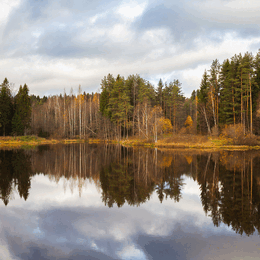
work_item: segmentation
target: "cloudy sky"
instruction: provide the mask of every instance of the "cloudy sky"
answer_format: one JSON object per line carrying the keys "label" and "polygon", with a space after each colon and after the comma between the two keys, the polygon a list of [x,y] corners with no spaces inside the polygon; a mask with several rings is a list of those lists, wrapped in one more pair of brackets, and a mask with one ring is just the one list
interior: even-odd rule
{"label": "cloudy sky", "polygon": [[101,79],[110,72],[114,75],[120,74],[126,77],[131,74],[138,74],[156,85],[160,78],[168,82],[178,78],[181,82],[184,94],[190,96],[191,90],[198,89],[203,71],[208,68],[214,59],[223,60],[237,54],[248,51],[255,54],[260,47],[260,1],[256,0],[181,0],[135,0],[131,1],[99,0],[2,0],[0,4],[0,69],[1,81],[6,77],[14,86],[14,91],[22,84],[27,83],[32,94],[41,95],[46,95],[63,93],[64,89],[69,93],[71,88],[77,89],[80,84],[85,92],[96,92],[100,87]]}

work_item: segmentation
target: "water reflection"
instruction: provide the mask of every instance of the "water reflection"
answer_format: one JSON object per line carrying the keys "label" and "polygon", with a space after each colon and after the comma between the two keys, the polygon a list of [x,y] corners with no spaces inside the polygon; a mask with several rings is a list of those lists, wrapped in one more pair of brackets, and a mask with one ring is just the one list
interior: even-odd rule
{"label": "water reflection", "polygon": [[94,145],[77,144],[73,145],[54,146],[50,147],[46,146],[40,147],[36,150],[0,150],[0,194],[3,202],[6,206],[13,197],[13,193],[15,189],[25,201],[30,195],[31,180],[33,176],[40,174],[46,175],[53,181],[58,182],[63,178],[68,181],[63,185],[66,190],[68,185],[71,191],[78,190],[80,197],[82,193],[82,188],[87,180],[95,183],[96,187],[100,189],[103,203],[109,207],[121,207],[126,203],[132,206],[138,206],[150,200],[152,194],[156,194],[161,203],[167,199],[179,202],[182,198],[182,191],[186,184],[184,178],[191,178],[199,184],[201,204],[206,214],[210,216],[214,225],[218,226],[222,223],[231,227],[236,233],[251,235],[256,231],[260,232],[260,218],[259,214],[260,198],[260,193],[259,189],[260,179],[259,173],[260,159],[258,152],[253,151],[247,152],[218,152],[172,151],[137,148],[126,148],[114,145]]}
{"label": "water reflection", "polygon": [[26,153],[22,150],[10,151],[6,151],[0,150],[0,196],[6,206],[12,197],[12,192],[14,188],[17,188],[19,193],[20,197],[22,197],[26,200],[28,197],[31,184],[30,179],[33,174],[31,160],[31,155]]}

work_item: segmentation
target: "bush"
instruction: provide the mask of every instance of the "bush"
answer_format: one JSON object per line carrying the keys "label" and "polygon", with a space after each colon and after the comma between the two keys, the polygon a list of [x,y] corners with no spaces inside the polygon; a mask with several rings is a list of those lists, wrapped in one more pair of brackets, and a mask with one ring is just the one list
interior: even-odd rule
{"label": "bush", "polygon": [[258,144],[257,139],[257,138],[254,134],[248,133],[244,133],[244,126],[240,124],[235,124],[237,125],[226,125],[224,129],[222,131],[222,136],[225,138],[231,139],[232,143],[238,145],[248,145],[253,146]]}

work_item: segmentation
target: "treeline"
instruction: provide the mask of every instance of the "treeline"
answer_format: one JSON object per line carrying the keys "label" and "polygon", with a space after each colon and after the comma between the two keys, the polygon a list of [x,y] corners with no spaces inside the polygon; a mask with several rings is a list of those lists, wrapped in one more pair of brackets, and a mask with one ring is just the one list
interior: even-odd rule
{"label": "treeline", "polygon": [[157,140],[157,136],[160,134],[174,131],[176,134],[180,128],[184,126],[185,121],[190,109],[188,105],[187,100],[182,94],[180,81],[176,80],[167,84],[160,81],[157,90],[147,81],[142,78],[138,75],[130,75],[126,80],[119,75],[115,78],[110,74],[102,80],[101,87],[102,91],[101,94],[95,93],[90,94],[82,93],[81,86],[75,95],[72,90],[70,94],[57,95],[43,98],[31,96],[32,109],[32,113],[30,133],[45,137],[51,136],[58,137],[76,137],[83,138],[94,137],[104,139],[115,139],[126,138],[131,135]]}
{"label": "treeline", "polygon": [[181,85],[178,79],[168,83],[160,79],[156,87],[138,75],[131,75],[126,78],[119,75],[115,77],[109,73],[101,82],[101,93],[85,94],[80,87],[75,95],[72,90],[69,95],[65,93],[59,95],[40,98],[33,95],[29,97],[27,85],[21,86],[16,96],[12,97],[8,80],[4,80],[0,90],[0,135],[9,135],[35,134],[44,137],[52,136],[57,137],[74,137],[85,138],[94,137],[104,139],[119,139],[134,136],[155,141],[165,133],[183,134],[187,133],[217,135],[228,126],[238,126],[243,135],[248,134],[258,134],[260,123],[259,115],[260,107],[260,99],[259,95],[260,85],[260,51],[254,56],[250,53],[236,55],[220,64],[218,60],[214,60],[210,68],[204,72],[199,89],[193,91],[190,98],[184,98]]}
{"label": "treeline", "polygon": [[250,53],[235,55],[229,59],[224,60],[221,65],[217,59],[213,61],[210,68],[204,72],[199,89],[193,91],[190,98],[185,98],[182,93],[181,83],[176,79],[169,83],[164,83],[160,80],[156,89],[148,82],[137,75],[132,75],[125,79],[119,75],[115,78],[110,74],[102,80],[101,87],[102,90],[100,98],[100,111],[102,115],[110,120],[117,128],[118,136],[136,135],[157,140],[157,135],[164,132],[181,133],[195,133],[214,135],[218,136],[222,130],[230,126],[233,127],[227,134],[236,129],[244,135],[249,134],[258,134],[258,130],[260,126],[259,114],[260,108],[260,99],[259,95],[260,87],[260,51],[254,56]]}

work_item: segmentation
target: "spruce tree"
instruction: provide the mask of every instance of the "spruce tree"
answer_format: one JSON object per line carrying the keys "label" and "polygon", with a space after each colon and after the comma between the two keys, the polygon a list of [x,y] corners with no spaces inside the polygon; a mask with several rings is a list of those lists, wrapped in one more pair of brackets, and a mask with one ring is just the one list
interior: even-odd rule
{"label": "spruce tree", "polygon": [[14,106],[15,110],[14,116],[12,122],[13,129],[13,133],[17,135],[24,135],[26,128],[27,130],[30,126],[31,118],[31,105],[28,86],[25,83],[24,86],[20,86],[19,90],[15,98]]}
{"label": "spruce tree", "polygon": [[225,60],[221,66],[220,76],[220,80],[221,92],[220,90],[221,97],[220,104],[220,108],[219,112],[220,122],[222,125],[226,124],[230,124],[234,122],[234,115],[233,110],[234,106],[232,101],[234,93],[231,92],[233,92],[231,80],[231,65],[228,59],[226,60]]}
{"label": "spruce tree", "polygon": [[5,136],[11,134],[12,128],[11,121],[12,123],[13,110],[13,106],[12,99],[9,82],[8,82],[7,78],[5,78],[1,86],[0,91],[0,122],[1,126],[0,130],[1,135]]}
{"label": "spruce tree", "polygon": [[163,83],[161,78],[158,83],[158,86],[156,90],[156,98],[157,104],[161,106],[162,108],[163,104]]}

